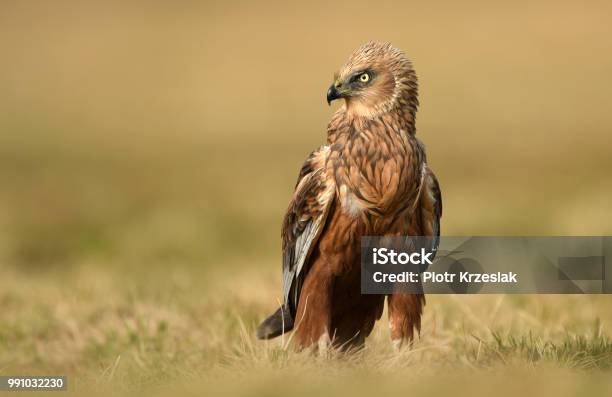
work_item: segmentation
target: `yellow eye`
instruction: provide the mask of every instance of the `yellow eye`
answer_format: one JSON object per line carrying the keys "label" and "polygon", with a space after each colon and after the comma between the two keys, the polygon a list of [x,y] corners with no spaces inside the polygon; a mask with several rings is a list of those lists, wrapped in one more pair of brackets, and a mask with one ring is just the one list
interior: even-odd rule
{"label": "yellow eye", "polygon": [[359,80],[364,83],[369,81],[370,79],[370,77],[368,73],[364,73],[359,76]]}

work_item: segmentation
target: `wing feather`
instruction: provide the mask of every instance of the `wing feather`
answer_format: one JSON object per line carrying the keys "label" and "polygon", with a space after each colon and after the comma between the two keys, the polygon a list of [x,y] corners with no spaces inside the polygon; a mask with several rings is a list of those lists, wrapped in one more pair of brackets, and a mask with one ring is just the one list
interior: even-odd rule
{"label": "wing feather", "polygon": [[296,310],[302,285],[308,270],[308,262],[326,222],[328,212],[335,195],[335,187],[332,178],[328,178],[325,165],[329,150],[329,146],[323,146],[311,154],[304,164],[300,173],[294,194],[284,219],[282,230],[283,250],[283,291],[284,303],[293,316]]}
{"label": "wing feather", "polygon": [[440,219],[442,215],[442,199],[440,187],[437,178],[431,169],[424,163],[423,170],[423,174],[421,190],[418,203],[418,212],[416,215],[420,217],[420,221],[423,235],[432,237],[431,245],[430,249],[436,252],[439,245],[440,237]]}

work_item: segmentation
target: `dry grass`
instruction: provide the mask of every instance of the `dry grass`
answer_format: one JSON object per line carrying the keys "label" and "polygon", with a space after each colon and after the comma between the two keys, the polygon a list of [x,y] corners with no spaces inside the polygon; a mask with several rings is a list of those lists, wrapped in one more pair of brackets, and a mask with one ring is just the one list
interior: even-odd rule
{"label": "dry grass", "polygon": [[303,156],[324,140],[324,129],[331,112],[323,100],[334,71],[354,47],[369,39],[388,39],[410,53],[420,77],[422,106],[418,119],[418,134],[428,146],[430,161],[442,184],[445,204],[442,232],[448,235],[595,235],[612,233],[610,130],[612,114],[609,110],[612,28],[607,18],[611,5],[603,2],[466,2],[287,4],[280,2],[151,4],[146,7],[118,3],[99,5],[71,2],[29,3],[25,1],[0,4],[0,252],[0,374],[68,374],[71,391],[113,393],[292,395],[335,394],[497,394],[610,395],[612,300],[605,296],[430,296],[427,305],[422,336],[412,349],[395,355],[390,348],[384,320],[376,329],[363,353],[320,358],[286,349],[286,341],[258,342],[253,339],[254,324],[274,307],[280,293],[278,228]]}
{"label": "dry grass", "polygon": [[[1,373],[68,374],[73,392],[81,393],[93,389],[103,393],[166,392],[267,395],[296,394],[300,395],[343,390],[365,395],[369,390],[418,390],[422,392],[451,391],[461,383],[484,391],[503,386],[511,396],[511,390],[523,387],[552,390],[536,382],[536,378],[549,379],[562,395],[581,395],[577,386],[586,384],[594,390],[610,390],[611,385],[604,381],[612,366],[612,341],[608,337],[612,319],[612,302],[604,296],[429,296],[421,339],[411,348],[396,354],[390,346],[385,321],[378,324],[364,351],[352,354],[333,353],[328,358],[292,351],[286,338],[263,343],[254,339],[253,332],[257,320],[268,311],[276,293],[268,272],[261,273],[242,267],[233,281],[218,274],[202,274],[195,280],[174,269],[136,279],[114,272],[79,267],[70,272],[42,277],[9,272],[2,281],[1,303],[4,313],[0,333]],[[515,377],[525,378],[524,384],[516,385]]]}

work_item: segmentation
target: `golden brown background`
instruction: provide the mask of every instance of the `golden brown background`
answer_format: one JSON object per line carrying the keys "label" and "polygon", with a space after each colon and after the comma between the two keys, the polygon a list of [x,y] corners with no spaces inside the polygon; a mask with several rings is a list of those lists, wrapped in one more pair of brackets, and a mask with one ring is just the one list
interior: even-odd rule
{"label": "golden brown background", "polygon": [[[1,1],[0,8],[0,308],[0,373],[67,373],[86,386],[93,380],[124,388],[149,384],[154,375],[170,380],[206,376],[212,369],[236,367],[226,355],[236,354],[255,368],[277,365],[262,356],[270,353],[251,337],[253,324],[275,305],[280,292],[280,223],[301,163],[310,151],[324,142],[326,124],[335,107],[325,104],[325,93],[334,73],[354,48],[371,39],[390,41],[412,58],[419,77],[421,106],[417,120],[417,135],[427,144],[429,160],[441,183],[444,198],[443,235],[595,235],[612,233],[612,110],[612,6],[610,2],[456,1],[246,2],[69,2]],[[430,324],[437,318],[438,333],[425,331],[434,346],[440,331],[453,341],[475,332],[455,306],[488,313],[501,305],[507,318],[484,325],[519,337],[537,328],[543,343],[555,340],[555,330],[577,336],[591,333],[592,322],[600,338],[612,323],[612,302],[604,297],[433,297],[427,308]],[[446,341],[458,358],[468,346]]]}

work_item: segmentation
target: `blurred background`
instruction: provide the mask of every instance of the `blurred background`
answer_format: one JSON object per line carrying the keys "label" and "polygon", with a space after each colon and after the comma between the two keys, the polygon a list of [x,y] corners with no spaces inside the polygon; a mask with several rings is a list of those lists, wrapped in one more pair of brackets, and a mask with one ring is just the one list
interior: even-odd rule
{"label": "blurred background", "polygon": [[[326,125],[337,104],[328,107],[324,96],[334,73],[354,49],[369,39],[391,41],[412,59],[419,77],[421,106],[417,120],[417,136],[427,145],[429,162],[440,180],[444,200],[443,235],[596,235],[612,233],[612,142],[611,135],[612,5],[606,1],[316,2],[100,2],[2,1],[0,5],[0,270],[3,276],[0,305],[7,317],[0,329],[0,368],[76,369],[83,350],[92,349],[112,366],[122,344],[108,341],[108,333],[121,336],[127,309],[151,318],[151,311],[137,309],[140,297],[152,307],[168,306],[154,332],[173,327],[173,314],[181,304],[191,318],[205,319],[213,301],[226,310],[232,301],[248,327],[274,306],[280,292],[280,223],[305,155],[325,141]],[[31,342],[32,334],[59,343],[58,352],[83,340],[72,356],[46,354],[50,344]],[[116,309],[117,326],[102,327],[110,306]],[[17,347],[34,355],[15,354]]]}

